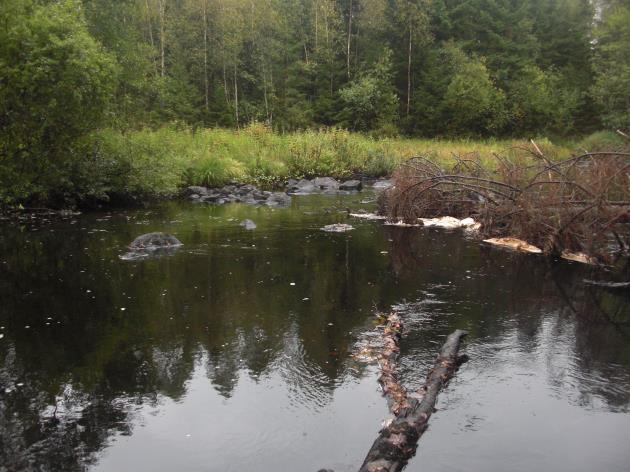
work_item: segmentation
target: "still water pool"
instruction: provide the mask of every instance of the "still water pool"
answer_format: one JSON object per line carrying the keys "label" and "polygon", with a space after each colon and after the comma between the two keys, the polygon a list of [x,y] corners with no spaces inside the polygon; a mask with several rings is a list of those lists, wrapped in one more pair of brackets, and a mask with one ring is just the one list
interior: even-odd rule
{"label": "still water pool", "polygon": [[[352,356],[365,335],[373,330],[376,311],[400,310],[405,326],[401,356],[401,377],[408,388],[419,387],[447,333],[458,327],[471,331],[463,350],[471,357],[439,398],[438,410],[406,471],[630,471],[630,322],[628,298],[588,289],[581,279],[598,276],[573,263],[548,263],[538,256],[514,254],[486,246],[455,231],[398,228],[348,217],[348,209],[374,209],[373,194],[366,192],[353,195],[294,197],[290,209],[272,209],[242,205],[206,206],[170,201],[147,209],[88,214],[46,223],[0,225],[0,470],[197,471],[314,471],[327,467],[337,472],[357,470],[388,413],[377,383],[377,368]],[[120,260],[134,237],[152,231],[171,232],[185,244],[175,254],[148,259]],[[325,233],[319,228],[330,223],[350,223],[357,229],[347,233]],[[238,224],[248,217],[258,226],[248,231]]]}

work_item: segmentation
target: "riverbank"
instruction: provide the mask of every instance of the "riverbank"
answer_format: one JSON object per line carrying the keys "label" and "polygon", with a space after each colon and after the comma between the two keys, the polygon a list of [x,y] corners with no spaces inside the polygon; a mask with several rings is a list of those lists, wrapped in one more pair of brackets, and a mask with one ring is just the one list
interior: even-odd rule
{"label": "riverbank", "polygon": [[[10,163],[0,166],[0,202],[5,205],[46,206],[62,208],[140,200],[168,196],[189,185],[219,186],[235,181],[271,188],[291,178],[322,176],[345,178],[359,174],[377,176],[388,174],[403,160],[421,154],[443,159],[453,154],[478,153],[483,156],[524,142],[520,141],[490,140],[485,141],[463,140],[423,140],[399,138],[378,139],[337,129],[312,130],[289,134],[279,134],[258,123],[239,130],[217,129],[194,129],[184,126],[171,125],[155,129],[125,131],[102,129],[85,136],[51,167],[35,176]],[[569,155],[572,146],[560,146],[540,141],[550,154]]]}
{"label": "riverbank", "polygon": [[[66,159],[56,165],[55,170],[35,178],[17,173],[9,177],[8,167],[0,169],[1,180],[7,182],[0,191],[0,201],[6,206],[69,208],[129,204],[172,196],[181,189],[193,185],[217,187],[233,182],[252,184],[265,189],[283,187],[287,180],[325,176],[344,180],[356,176],[377,177],[388,175],[403,162],[412,157],[422,155],[441,165],[446,165],[455,155],[473,159],[485,168],[491,169],[496,166],[495,153],[518,155],[530,144],[528,140],[503,140],[376,138],[337,129],[312,130],[288,134],[278,134],[261,124],[253,124],[240,130],[215,129],[193,129],[189,127],[172,125],[155,129],[146,129],[124,132],[112,129],[102,129],[85,137],[69,151]],[[536,139],[537,144],[551,160],[569,156],[583,148],[590,150],[615,145],[615,136],[608,133],[599,133],[581,141],[554,143],[547,139]]]}

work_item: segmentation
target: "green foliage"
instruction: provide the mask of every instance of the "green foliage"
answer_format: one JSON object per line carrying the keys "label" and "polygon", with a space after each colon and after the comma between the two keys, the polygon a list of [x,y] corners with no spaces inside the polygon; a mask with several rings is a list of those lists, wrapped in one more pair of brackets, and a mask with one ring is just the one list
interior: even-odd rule
{"label": "green foliage", "polygon": [[612,128],[630,129],[630,6],[621,4],[612,6],[603,13],[603,20],[596,30],[597,52],[595,57],[596,73],[596,80],[592,90],[594,98],[600,108],[601,117],[604,124]]}
{"label": "green foliage", "polygon": [[511,125],[516,129],[532,133],[542,128],[566,133],[572,130],[572,119],[580,103],[579,91],[567,87],[560,75],[552,72],[545,72],[535,66],[526,66],[521,71],[511,88],[509,96],[511,104]]}
{"label": "green foliage", "polygon": [[7,203],[33,195],[45,195],[51,190],[65,185],[67,178],[66,167],[72,164],[72,147],[80,137],[100,124],[109,98],[113,90],[116,67],[113,61],[89,34],[78,1],[66,0],[44,5],[27,0],[7,0],[0,8],[3,26],[0,30],[0,180],[0,201]]}
{"label": "green foliage", "polygon": [[456,69],[455,73],[446,90],[444,97],[445,108],[452,117],[449,123],[449,128],[459,134],[490,134],[500,132],[506,121],[505,102],[505,94],[495,86],[483,61],[478,59],[467,58]]}
{"label": "green foliage", "polygon": [[393,83],[392,64],[392,50],[386,49],[374,67],[360,76],[340,91],[340,96],[344,103],[342,124],[347,124],[352,130],[364,131],[392,126],[395,122],[397,117],[398,99]]}
{"label": "green foliage", "polygon": [[[388,148],[400,133],[426,137],[568,135],[591,132],[599,127],[630,128],[630,28],[628,2],[613,0],[601,3],[601,17],[594,21],[594,6],[587,0],[468,0],[452,2],[441,0],[185,0],[5,0],[0,3],[0,202],[9,203],[30,198],[97,198],[120,193],[134,195],[172,190],[186,182],[217,184],[236,178],[271,186],[288,176],[326,174],[344,176],[361,171],[383,173],[401,156]],[[204,129],[211,126],[238,129],[234,132]],[[362,132],[364,136],[354,136],[338,128]]]}
{"label": "green foliage", "polygon": [[[68,189],[67,197],[82,200],[97,200],[143,198],[174,194],[183,185],[198,185],[221,186],[233,180],[268,187],[280,186],[286,179],[319,176],[347,177],[357,174],[376,176],[387,175],[406,158],[423,154],[432,154],[437,162],[448,159],[454,154],[463,154],[474,151],[490,152],[503,150],[516,144],[511,142],[447,141],[396,139],[377,139],[339,129],[310,130],[283,135],[273,132],[266,124],[254,123],[239,131],[224,129],[194,129],[184,126],[167,126],[155,130],[145,129],[124,133],[110,128],[88,135],[75,147],[73,159],[74,166],[68,176],[74,187]],[[542,139],[539,144],[547,155],[568,154],[568,150],[560,149]]]}

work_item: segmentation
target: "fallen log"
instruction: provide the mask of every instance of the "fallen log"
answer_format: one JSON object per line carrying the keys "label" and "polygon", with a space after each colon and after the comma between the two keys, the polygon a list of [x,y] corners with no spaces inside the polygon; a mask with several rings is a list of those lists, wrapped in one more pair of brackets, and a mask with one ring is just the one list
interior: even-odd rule
{"label": "fallen log", "polygon": [[394,420],[380,431],[379,437],[375,440],[359,472],[400,472],[415,453],[419,439],[427,428],[429,419],[433,412],[438,394],[442,388],[454,374],[460,364],[466,360],[465,356],[458,356],[460,342],[467,332],[462,330],[457,330],[449,335],[438,356],[434,366],[427,376],[424,387],[414,395],[407,396],[404,406],[397,412]]}

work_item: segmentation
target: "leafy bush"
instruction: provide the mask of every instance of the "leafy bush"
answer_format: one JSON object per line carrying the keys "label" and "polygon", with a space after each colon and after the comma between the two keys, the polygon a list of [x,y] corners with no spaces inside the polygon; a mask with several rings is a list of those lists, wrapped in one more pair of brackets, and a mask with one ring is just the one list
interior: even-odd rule
{"label": "leafy bush", "polygon": [[71,150],[79,139],[99,125],[114,87],[117,69],[113,60],[90,35],[77,0],[65,0],[48,4],[22,0],[2,2],[0,6],[0,17],[7,19],[0,30],[0,69],[1,73],[0,106],[0,203],[8,203],[34,196],[46,198],[52,189],[62,188],[67,185],[68,168],[77,164],[71,160],[77,155]]}

